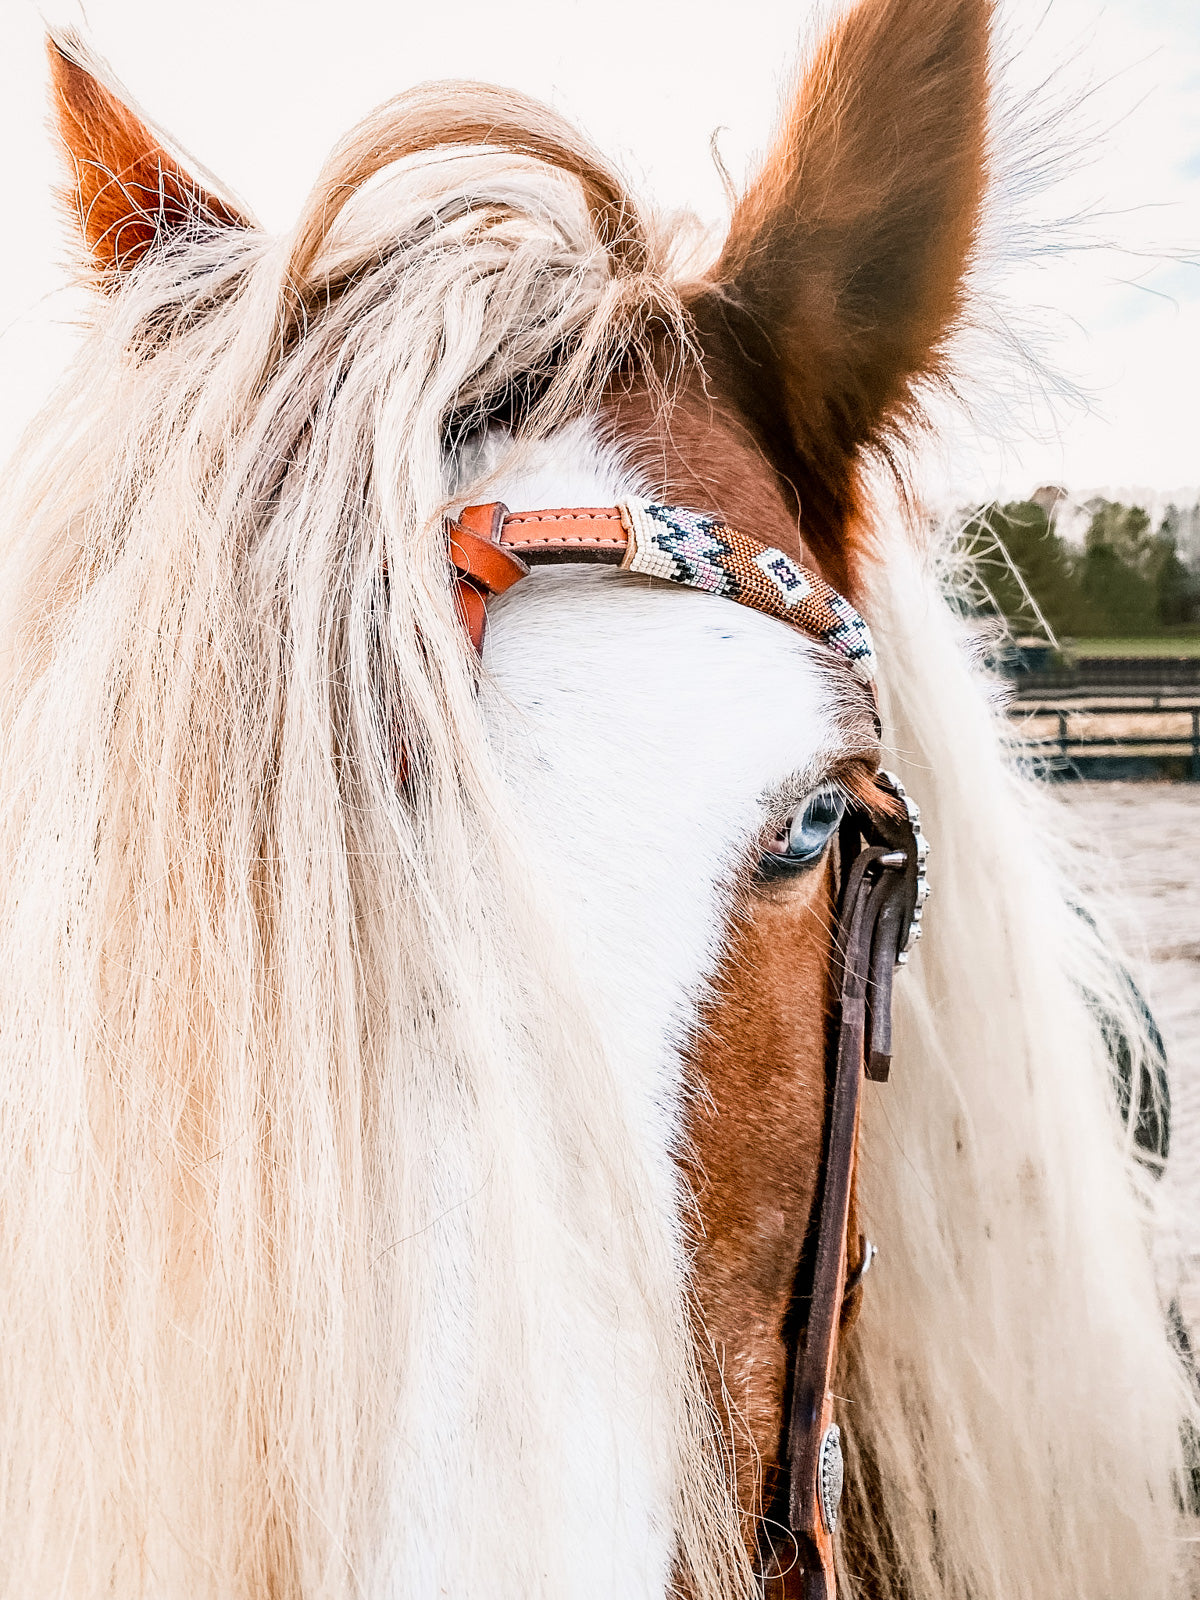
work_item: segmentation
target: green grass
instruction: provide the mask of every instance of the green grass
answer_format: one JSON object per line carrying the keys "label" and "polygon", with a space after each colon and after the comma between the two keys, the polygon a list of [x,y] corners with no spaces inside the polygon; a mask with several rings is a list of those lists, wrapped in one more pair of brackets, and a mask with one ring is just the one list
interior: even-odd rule
{"label": "green grass", "polygon": [[1144,638],[1075,638],[1067,645],[1064,652],[1069,659],[1076,660],[1082,657],[1200,657],[1200,633]]}

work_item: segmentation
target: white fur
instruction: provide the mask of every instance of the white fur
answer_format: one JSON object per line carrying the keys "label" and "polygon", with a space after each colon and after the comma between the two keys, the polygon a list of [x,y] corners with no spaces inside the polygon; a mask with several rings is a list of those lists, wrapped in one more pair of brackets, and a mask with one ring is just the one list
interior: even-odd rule
{"label": "white fur", "polygon": [[[587,1004],[627,1105],[627,1119],[656,1175],[664,1229],[678,1226],[678,1198],[671,1159],[681,1134],[681,1048],[693,1034],[698,1004],[719,960],[733,882],[767,820],[766,798],[787,780],[812,781],[837,749],[826,676],[816,664],[814,648],[787,626],[724,600],[598,568],[539,569],[490,607],[485,655],[487,723]],[[580,1397],[579,1428],[562,1463],[572,1521],[565,1544],[575,1553],[569,1593],[583,1597],[661,1597],[667,1590],[672,1544],[665,1464],[671,1448],[663,1417],[621,1338],[618,1307],[611,1321],[588,1319],[563,1332]],[[571,426],[487,490],[515,510],[611,503],[641,487],[582,425]]]}

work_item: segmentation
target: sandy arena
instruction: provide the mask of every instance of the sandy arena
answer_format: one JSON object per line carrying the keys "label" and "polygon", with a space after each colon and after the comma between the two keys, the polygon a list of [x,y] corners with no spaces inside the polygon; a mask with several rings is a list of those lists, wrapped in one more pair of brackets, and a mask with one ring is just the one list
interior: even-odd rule
{"label": "sandy arena", "polygon": [[1064,785],[1058,791],[1081,823],[1102,859],[1112,893],[1110,912],[1134,959],[1135,971],[1149,999],[1166,1042],[1171,1068],[1174,1109],[1172,1154],[1163,1194],[1168,1214],[1176,1218],[1182,1244],[1186,1286],[1185,1304],[1193,1329],[1200,1331],[1200,854],[1200,784],[1132,783],[1084,783]]}

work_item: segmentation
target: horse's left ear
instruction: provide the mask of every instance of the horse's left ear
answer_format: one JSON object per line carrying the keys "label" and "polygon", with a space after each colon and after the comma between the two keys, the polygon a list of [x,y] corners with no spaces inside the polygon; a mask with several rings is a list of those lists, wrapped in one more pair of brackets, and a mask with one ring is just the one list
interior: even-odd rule
{"label": "horse's left ear", "polygon": [[805,74],[763,169],[736,207],[721,261],[690,304],[712,379],[735,397],[785,481],[801,501],[805,541],[837,571],[864,450],[884,451],[909,416],[917,386],[941,373],[944,343],[961,310],[964,274],[976,236],[986,174],[991,0],[860,0],[824,42]]}
{"label": "horse's left ear", "polygon": [[193,177],[113,86],[102,64],[72,32],[52,33],[47,40],[55,120],[72,172],[67,198],[92,261],[105,288],[116,287],[124,273],[155,251],[176,241],[226,228],[248,229],[253,225],[229,202],[220,198]]}

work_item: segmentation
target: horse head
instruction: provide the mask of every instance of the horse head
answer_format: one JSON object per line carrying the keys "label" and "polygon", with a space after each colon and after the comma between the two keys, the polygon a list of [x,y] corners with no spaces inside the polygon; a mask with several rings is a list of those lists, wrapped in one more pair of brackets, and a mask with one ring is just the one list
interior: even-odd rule
{"label": "horse head", "polygon": [[[334,150],[292,234],[276,239],[153,128],[76,38],[56,35],[49,52],[73,210],[96,289],[96,330],[27,463],[6,575],[4,1013],[6,1345],[12,1592],[25,1595],[716,1596],[832,1593],[835,1527],[845,1583],[880,1597],[1166,1594],[1184,1391],[1156,1297],[1088,993],[1105,986],[1097,937],[1072,911],[1035,799],[1009,770],[980,684],[927,562],[878,512],[871,474],[898,464],[928,388],[947,381],[987,184],[990,0],[859,0],[802,72],[766,161],[708,251],[642,210],[616,171],[561,118],[517,94],[472,84],[429,85],[381,107]],[[929,806],[944,859],[931,935],[896,989],[896,1081],[858,1093],[868,1028],[882,1066],[890,969],[917,895],[852,936],[860,888],[917,869],[918,843],[887,765]],[[797,1403],[821,1317],[842,1354],[810,1428]],[[796,622],[799,590],[827,605],[835,623]],[[865,670],[859,612],[878,633],[879,674]],[[846,1431],[846,1503],[837,1515],[837,1429]],[[828,1272],[823,1216],[844,1181]]]}

